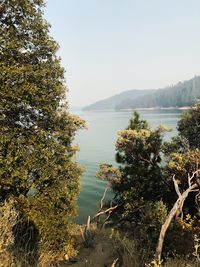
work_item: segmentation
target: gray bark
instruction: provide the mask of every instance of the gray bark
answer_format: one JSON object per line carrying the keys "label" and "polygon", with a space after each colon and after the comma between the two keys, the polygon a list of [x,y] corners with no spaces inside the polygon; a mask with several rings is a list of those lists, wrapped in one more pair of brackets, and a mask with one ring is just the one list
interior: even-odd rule
{"label": "gray bark", "polygon": [[175,203],[173,207],[167,217],[163,225],[162,225],[158,241],[157,245],[156,250],[155,260],[159,267],[161,264],[161,258],[163,246],[165,235],[168,228],[172,220],[179,211],[180,213],[180,211],[183,206],[185,200],[188,196],[188,194],[198,187],[198,184],[195,183],[189,187],[181,194]]}

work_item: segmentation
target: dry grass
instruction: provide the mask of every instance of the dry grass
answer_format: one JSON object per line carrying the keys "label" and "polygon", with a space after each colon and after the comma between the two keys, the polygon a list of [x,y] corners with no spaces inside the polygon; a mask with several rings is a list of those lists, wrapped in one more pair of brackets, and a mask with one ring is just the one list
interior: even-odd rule
{"label": "dry grass", "polygon": [[165,267],[199,267],[200,265],[200,263],[188,261],[181,259],[175,259],[173,260],[169,260],[162,266]]}
{"label": "dry grass", "polygon": [[[18,213],[14,207],[14,200],[10,200],[5,202],[3,206],[0,209],[0,267],[57,267],[61,266],[86,267],[99,267],[106,266],[111,267],[115,266],[124,267],[141,267],[145,265],[140,262],[139,254],[136,243],[132,240],[124,236],[118,232],[111,229],[98,229],[95,224],[88,224],[79,228],[79,231],[76,231],[77,247],[80,251],[77,257],[73,259],[76,262],[68,261],[64,262],[59,255],[54,252],[48,251],[38,251],[37,258],[30,263],[29,259],[30,255],[30,251],[22,250],[16,248],[15,239],[13,232],[13,228],[19,221],[19,217]],[[163,267],[200,267],[200,263],[185,261],[182,259],[177,259],[173,260],[169,260],[163,264]],[[31,252],[32,259],[34,254],[34,250]],[[61,261],[58,261],[59,257]]]}
{"label": "dry grass", "polygon": [[13,232],[12,230],[18,219],[18,214],[14,208],[14,203],[11,199],[10,201],[6,201],[4,205],[0,209],[0,237],[1,235],[0,244],[0,267],[14,267],[17,265],[11,252],[14,242]]}

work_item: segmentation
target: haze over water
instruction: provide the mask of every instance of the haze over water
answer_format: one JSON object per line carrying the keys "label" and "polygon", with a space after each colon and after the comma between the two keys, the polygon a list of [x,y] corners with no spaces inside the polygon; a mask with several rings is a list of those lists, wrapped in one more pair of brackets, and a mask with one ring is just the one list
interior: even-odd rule
{"label": "haze over water", "polygon": [[[77,135],[76,140],[80,147],[80,151],[77,156],[77,161],[86,169],[84,174],[81,179],[81,191],[78,202],[78,216],[76,219],[76,223],[85,223],[87,219],[88,215],[92,216],[98,211],[98,205],[103,193],[105,187],[107,183],[99,180],[95,176],[100,163],[104,162],[107,163],[115,164],[115,144],[117,137],[117,132],[122,129],[126,128],[133,111],[122,111],[116,112],[117,111],[79,112],[74,112],[87,121],[88,125],[88,130],[83,130]],[[152,128],[154,128],[160,124],[164,124],[173,131],[166,133],[165,139],[169,139],[176,134],[177,123],[182,112],[181,110],[174,109],[172,110],[156,110],[140,111],[141,118],[147,120]]]}

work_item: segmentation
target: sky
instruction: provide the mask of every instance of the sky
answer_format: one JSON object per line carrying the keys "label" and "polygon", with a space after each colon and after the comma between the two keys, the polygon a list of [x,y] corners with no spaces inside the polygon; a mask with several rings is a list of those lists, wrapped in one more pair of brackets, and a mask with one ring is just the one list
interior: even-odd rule
{"label": "sky", "polygon": [[51,24],[50,34],[56,39],[60,46],[58,53],[62,60],[62,65],[66,71],[66,76],[67,86],[69,90],[68,97],[70,106],[82,107],[104,98],[108,97],[126,90],[137,89],[153,89],[160,88],[186,80],[200,74],[200,0],[46,0],[45,17],[47,21]]}

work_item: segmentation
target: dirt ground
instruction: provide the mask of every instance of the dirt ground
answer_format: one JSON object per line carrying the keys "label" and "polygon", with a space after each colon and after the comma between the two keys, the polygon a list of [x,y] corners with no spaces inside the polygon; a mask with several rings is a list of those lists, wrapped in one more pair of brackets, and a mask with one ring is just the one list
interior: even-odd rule
{"label": "dirt ground", "polygon": [[[88,247],[83,247],[80,252],[74,260],[62,266],[79,267],[111,267],[113,263],[117,258],[117,254],[113,247],[113,245],[110,239],[106,236],[102,234],[102,236],[95,236],[93,242],[92,246]],[[114,265],[112,266],[116,266],[118,265]]]}

